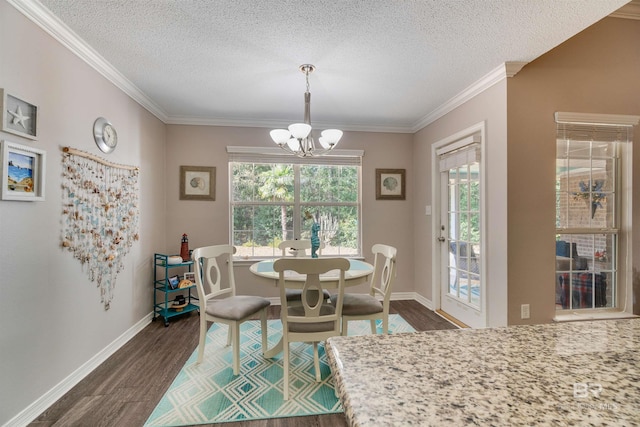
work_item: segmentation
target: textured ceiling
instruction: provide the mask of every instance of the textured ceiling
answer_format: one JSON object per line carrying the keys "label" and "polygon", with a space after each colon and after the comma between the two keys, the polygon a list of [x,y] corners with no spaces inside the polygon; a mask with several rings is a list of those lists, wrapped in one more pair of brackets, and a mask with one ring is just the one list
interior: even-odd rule
{"label": "textured ceiling", "polygon": [[298,69],[299,64],[310,63],[318,68],[310,77],[312,124],[316,127],[332,125],[346,130],[415,131],[433,112],[505,62],[518,61],[529,62],[624,5],[626,0],[344,0],[40,0],[42,4],[149,99],[155,114],[168,123],[203,123],[269,127],[302,120],[303,110],[304,75]]}

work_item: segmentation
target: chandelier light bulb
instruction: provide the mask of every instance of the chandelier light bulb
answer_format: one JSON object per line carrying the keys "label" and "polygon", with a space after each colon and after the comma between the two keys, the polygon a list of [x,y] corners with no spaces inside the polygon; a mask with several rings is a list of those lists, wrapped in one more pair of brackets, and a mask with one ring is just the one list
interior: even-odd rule
{"label": "chandelier light bulb", "polygon": [[284,129],[275,129],[270,132],[270,135],[274,142],[279,145],[282,145],[287,143],[291,136],[290,132],[288,130]]}
{"label": "chandelier light bulb", "polygon": [[288,127],[289,131],[293,137],[299,139],[303,139],[307,137],[310,133],[312,128],[309,124],[303,123],[296,123],[292,124]]}
{"label": "chandelier light bulb", "polygon": [[340,130],[336,129],[328,129],[321,132],[322,136],[329,145],[334,145],[338,143],[344,133]]}
{"label": "chandelier light bulb", "polygon": [[294,138],[290,138],[286,143],[290,150],[295,151],[300,149],[300,143],[298,139]]}

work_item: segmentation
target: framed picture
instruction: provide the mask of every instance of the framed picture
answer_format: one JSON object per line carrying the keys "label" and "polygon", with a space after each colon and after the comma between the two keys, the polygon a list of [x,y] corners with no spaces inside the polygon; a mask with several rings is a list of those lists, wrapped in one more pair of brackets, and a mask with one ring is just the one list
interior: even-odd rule
{"label": "framed picture", "polygon": [[168,278],[168,281],[170,289],[174,290],[177,289],[180,281],[178,275],[176,275]]}
{"label": "framed picture", "polygon": [[376,169],[376,200],[405,200],[406,197],[405,192],[405,169]]}
{"label": "framed picture", "polygon": [[195,272],[185,272],[183,278],[184,276],[184,280],[188,280],[193,283],[195,284]]}
{"label": "framed picture", "polygon": [[37,130],[38,108],[36,105],[32,104],[7,93],[4,89],[0,89],[0,100],[2,111],[2,130],[11,133],[27,138],[37,140]]}
{"label": "framed picture", "polygon": [[206,200],[215,201],[215,179],[216,167],[180,166],[180,200]]}
{"label": "framed picture", "polygon": [[1,156],[0,169],[2,184],[1,196],[2,200],[39,201],[44,201],[45,192],[44,180],[45,176],[45,151],[26,146],[13,143],[5,140],[1,144]]}

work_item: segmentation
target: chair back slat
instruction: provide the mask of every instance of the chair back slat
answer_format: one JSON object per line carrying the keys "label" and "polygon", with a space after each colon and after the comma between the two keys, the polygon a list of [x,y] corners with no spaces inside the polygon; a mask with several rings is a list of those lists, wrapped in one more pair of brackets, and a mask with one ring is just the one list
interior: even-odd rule
{"label": "chair back slat", "polygon": [[379,295],[387,302],[391,295],[392,285],[396,275],[396,261],[397,249],[391,246],[382,244],[376,244],[371,248],[374,255],[374,272],[371,281],[371,296]]}
{"label": "chair back slat", "polygon": [[[288,253],[288,250],[295,251],[295,256],[307,256],[307,249],[311,249],[311,240],[284,240],[277,246],[281,249],[283,257],[288,256],[294,255],[294,253]],[[302,250],[302,253],[298,252]]]}
{"label": "chair back slat", "polygon": [[[281,313],[283,328],[287,328],[288,323],[303,323],[336,322],[336,328],[339,332],[339,323],[343,302],[345,273],[350,267],[349,261],[344,258],[282,258],[275,261],[273,266],[274,270],[279,273],[279,285],[282,305]],[[327,313],[327,306],[319,296],[323,295],[324,289],[323,283],[320,279],[320,275],[335,270],[339,270],[338,287],[338,300],[334,311]],[[287,303],[286,289],[299,289],[301,285],[296,285],[286,279],[286,271],[291,271],[306,276],[302,289],[302,311],[289,310]]]}
{"label": "chair back slat", "polygon": [[[281,249],[283,257],[288,256],[292,256],[304,257],[308,255],[307,250],[312,248],[311,240],[307,239],[296,239],[294,240],[286,240],[281,242],[278,246],[279,249]],[[321,241],[317,253],[319,256],[322,255],[322,251],[325,247],[325,243]]]}
{"label": "chair back slat", "polygon": [[[196,288],[201,306],[201,310],[206,310],[206,302],[208,299],[231,295],[232,296],[236,294],[233,270],[233,256],[236,250],[234,246],[230,245],[218,245],[194,249],[192,254],[195,270]],[[221,264],[226,266],[221,268]]]}

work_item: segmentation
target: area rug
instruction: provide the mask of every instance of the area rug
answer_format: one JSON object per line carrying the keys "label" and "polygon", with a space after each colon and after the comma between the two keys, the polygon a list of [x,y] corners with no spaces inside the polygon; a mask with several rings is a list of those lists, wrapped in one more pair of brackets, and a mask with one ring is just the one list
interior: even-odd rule
{"label": "area rug", "polygon": [[[273,359],[264,359],[261,353],[260,321],[248,321],[241,325],[241,364],[239,376],[233,376],[231,347],[226,347],[227,329],[225,325],[213,324],[207,334],[204,359],[200,365],[196,364],[197,350],[192,354],[146,422],[147,427],[177,426],[324,414],[343,412],[342,407],[334,392],[333,381],[323,345],[319,346],[322,382],[315,382],[312,345],[303,343],[291,344],[290,399],[285,402],[282,397],[283,383],[282,354]],[[414,332],[413,328],[399,315],[389,315],[389,333]],[[268,320],[269,349],[278,342],[282,333],[280,320]],[[349,325],[349,335],[361,335],[370,334],[370,321],[351,321]],[[378,323],[379,332],[382,324]]]}

